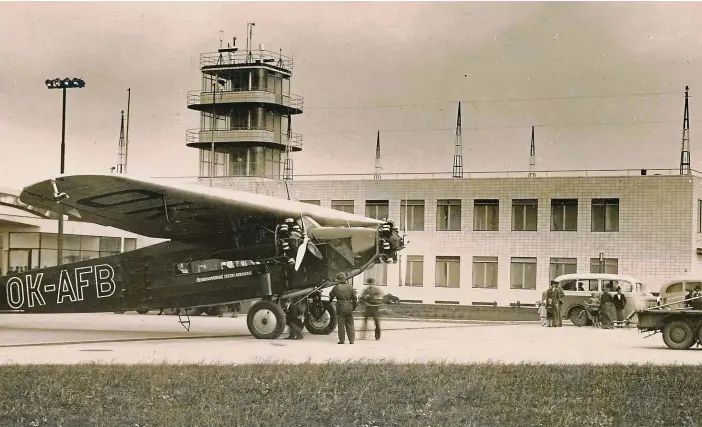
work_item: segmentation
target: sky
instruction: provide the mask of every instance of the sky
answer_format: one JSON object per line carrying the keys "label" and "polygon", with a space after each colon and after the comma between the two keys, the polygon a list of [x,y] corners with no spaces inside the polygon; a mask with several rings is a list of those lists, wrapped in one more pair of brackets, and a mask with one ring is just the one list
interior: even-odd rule
{"label": "sky", "polygon": [[691,167],[702,171],[702,137],[694,131],[701,122],[694,96],[702,86],[702,4],[694,2],[241,2],[85,2],[73,3],[1,2],[0,15],[0,187],[19,188],[60,172],[61,90],[47,90],[44,80],[57,77],[81,77],[87,87],[67,91],[66,173],[106,173],[118,163],[120,111],[127,108],[127,88],[131,88],[128,172],[144,176],[197,176],[198,150],[184,146],[186,130],[199,127],[199,114],[186,108],[187,92],[200,89],[199,56],[237,37],[237,47],[245,46],[247,22],[254,22],[253,43],[294,58],[291,92],[304,97],[304,113],[293,118],[293,131],[303,134],[303,151],[294,155],[295,174],[373,173],[376,137],[379,130],[384,173],[452,171],[457,103],[462,102],[464,171],[528,170],[531,126],[535,126],[536,170],[679,168],[685,86],[690,85]]}

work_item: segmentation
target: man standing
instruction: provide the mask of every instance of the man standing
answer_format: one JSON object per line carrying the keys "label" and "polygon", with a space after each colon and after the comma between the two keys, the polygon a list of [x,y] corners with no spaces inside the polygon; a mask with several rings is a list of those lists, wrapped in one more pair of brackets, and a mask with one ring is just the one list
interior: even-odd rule
{"label": "man standing", "polygon": [[565,295],[564,292],[557,282],[552,281],[552,291],[554,303],[554,327],[562,327],[562,320],[561,309],[563,304],[562,300]]}
{"label": "man standing", "polygon": [[379,340],[381,335],[381,331],[379,317],[379,307],[382,302],[382,293],[377,287],[373,278],[369,278],[366,282],[367,286],[362,293],[361,298],[365,306],[364,316],[363,320],[362,339],[365,339],[367,329],[367,325],[369,317],[373,318],[375,326],[375,339]]}
{"label": "man standing", "polygon": [[553,316],[554,318],[553,297],[553,286],[554,282],[552,281],[549,286],[542,294],[542,301],[546,308],[547,312],[547,327],[554,327],[554,321]]}
{"label": "man standing", "polygon": [[626,303],[626,298],[623,294],[620,285],[617,288],[617,293],[613,297],[613,301],[616,311],[616,315],[617,325],[615,326],[621,327],[624,319],[624,311]]}
{"label": "man standing", "polygon": [[329,295],[329,300],[330,304],[336,297],[337,301],[336,307],[337,315],[339,344],[344,344],[345,339],[345,335],[348,335],[349,344],[353,344],[355,340],[355,329],[353,315],[353,311],[356,309],[358,300],[356,292],[351,283],[341,283],[334,286]]}
{"label": "man standing", "polygon": [[600,322],[603,329],[608,329],[612,328],[612,323],[615,313],[615,307],[613,303],[613,299],[611,295],[607,291],[603,291],[600,300]]}

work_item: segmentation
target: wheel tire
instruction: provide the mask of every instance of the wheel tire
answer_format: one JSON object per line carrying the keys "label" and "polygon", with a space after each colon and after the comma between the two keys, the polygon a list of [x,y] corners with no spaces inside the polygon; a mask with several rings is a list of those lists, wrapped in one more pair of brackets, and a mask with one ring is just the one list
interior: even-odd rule
{"label": "wheel tire", "polygon": [[695,337],[691,326],[687,322],[680,320],[674,320],[664,326],[662,333],[664,342],[669,349],[682,350],[690,348],[695,343]]}
{"label": "wheel tire", "polygon": [[580,327],[585,326],[589,323],[589,319],[585,310],[585,309],[578,307],[571,310],[569,317],[572,323],[576,326]]}
{"label": "wheel tire", "polygon": [[[305,317],[304,323],[305,327],[310,334],[317,335],[329,335],[334,331],[337,325],[336,311],[334,306],[328,301],[323,301],[322,304],[325,310],[322,315],[322,320],[313,319],[309,314]],[[326,318],[328,314],[328,320]]]}
{"label": "wheel tire", "polygon": [[282,308],[277,304],[269,300],[261,300],[252,306],[247,315],[247,326],[251,334],[258,339],[277,339],[283,332],[286,326],[286,317]]}
{"label": "wheel tire", "polygon": [[147,309],[139,309],[141,310],[136,310],[136,311],[138,314],[142,314],[143,315],[148,313],[150,311]]}

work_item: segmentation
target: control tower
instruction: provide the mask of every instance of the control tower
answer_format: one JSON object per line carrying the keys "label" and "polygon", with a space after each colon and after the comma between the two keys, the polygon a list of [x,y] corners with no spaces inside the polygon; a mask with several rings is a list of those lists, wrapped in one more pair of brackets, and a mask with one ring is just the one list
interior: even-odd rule
{"label": "control tower", "polygon": [[[283,56],[281,51],[277,53],[265,50],[261,43],[256,50],[252,49],[251,30],[253,24],[249,24],[246,49],[238,50],[235,37],[232,45],[214,52],[200,54],[200,65],[202,80],[202,90],[189,92],[187,100],[188,108],[201,112],[200,128],[186,131],[186,146],[199,149],[200,159],[199,178],[224,177],[255,177],[275,179],[283,178],[283,165],[285,164],[286,179],[292,179],[292,164],[289,154],[302,150],[302,135],[291,132],[291,115],[302,113],[303,97],[289,93],[293,67],[293,58]],[[213,151],[215,163],[211,162]]]}

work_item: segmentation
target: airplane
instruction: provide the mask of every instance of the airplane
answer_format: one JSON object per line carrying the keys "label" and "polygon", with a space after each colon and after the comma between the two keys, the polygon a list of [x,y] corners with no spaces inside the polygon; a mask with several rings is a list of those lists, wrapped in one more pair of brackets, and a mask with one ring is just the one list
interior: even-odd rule
{"label": "airplane", "polygon": [[[315,205],[258,194],[191,184],[167,184],[156,180],[116,174],[80,174],[59,176],[29,185],[22,190],[19,200],[28,205],[62,212],[78,220],[116,228],[166,241],[120,254],[12,274],[0,278],[0,311],[31,313],[75,313],[141,311],[159,309],[203,307],[259,299],[248,311],[247,324],[250,334],[259,339],[276,339],[284,332],[289,305],[306,300],[305,326],[310,333],[319,335],[330,334],[336,326],[335,307],[321,298],[323,289],[347,281],[378,263],[394,263],[405,244],[392,220],[379,220]],[[179,314],[179,321],[189,331],[190,319],[184,320]]]}

